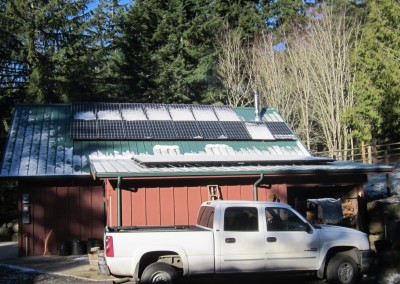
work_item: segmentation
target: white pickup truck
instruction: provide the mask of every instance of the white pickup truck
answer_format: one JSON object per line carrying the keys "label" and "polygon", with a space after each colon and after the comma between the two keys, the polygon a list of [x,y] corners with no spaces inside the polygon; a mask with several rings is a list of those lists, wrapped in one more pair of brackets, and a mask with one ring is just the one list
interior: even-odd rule
{"label": "white pickup truck", "polygon": [[186,277],[195,275],[291,271],[315,272],[319,278],[326,278],[329,283],[353,284],[359,281],[362,275],[372,265],[375,252],[371,250],[367,235],[357,230],[328,225],[312,225],[289,205],[273,202],[243,201],[209,201],[202,204],[198,214],[197,225],[193,226],[149,227],[106,227],[105,240],[105,261],[112,275],[130,276],[141,283],[176,283],[180,275]]}

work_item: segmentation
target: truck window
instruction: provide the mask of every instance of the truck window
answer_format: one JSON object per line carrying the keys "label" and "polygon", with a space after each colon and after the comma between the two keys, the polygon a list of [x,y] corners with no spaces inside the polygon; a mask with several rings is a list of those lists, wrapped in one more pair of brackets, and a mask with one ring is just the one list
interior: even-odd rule
{"label": "truck window", "polygon": [[270,207],[265,209],[266,213],[267,231],[306,231],[306,225],[295,213],[288,209],[284,208],[272,208]]}
{"label": "truck window", "polygon": [[224,217],[224,231],[258,231],[258,215],[257,208],[253,207],[230,207],[225,210]]}
{"label": "truck window", "polygon": [[202,206],[199,211],[198,219],[197,220],[197,224],[201,226],[210,228],[211,229],[213,228],[214,212],[214,207],[204,206]]}

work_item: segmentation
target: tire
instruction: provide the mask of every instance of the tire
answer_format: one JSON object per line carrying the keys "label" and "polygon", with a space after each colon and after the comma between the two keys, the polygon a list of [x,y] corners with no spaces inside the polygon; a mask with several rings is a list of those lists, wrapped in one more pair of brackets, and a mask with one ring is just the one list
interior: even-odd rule
{"label": "tire", "polygon": [[355,284],[360,280],[358,267],[355,261],[350,256],[342,254],[336,254],[329,262],[327,268],[327,279],[328,283],[335,284]]}
{"label": "tire", "polygon": [[160,262],[156,262],[147,266],[143,272],[141,277],[140,279],[140,283],[150,284],[151,283],[163,283],[170,284],[177,283],[178,279],[178,274],[174,267],[168,264]]}

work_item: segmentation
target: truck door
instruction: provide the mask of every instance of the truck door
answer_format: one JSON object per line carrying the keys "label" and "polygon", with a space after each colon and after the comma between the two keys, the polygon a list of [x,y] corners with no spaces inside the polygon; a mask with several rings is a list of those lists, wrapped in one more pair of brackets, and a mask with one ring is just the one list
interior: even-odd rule
{"label": "truck door", "polygon": [[287,208],[271,207],[266,207],[265,212],[267,229],[266,234],[266,270],[304,270],[306,269],[315,270],[317,266],[319,254],[319,239],[316,231],[293,211]]}
{"label": "truck door", "polygon": [[228,273],[236,272],[265,271],[265,237],[264,225],[259,217],[261,208],[241,206],[239,207],[222,207],[222,215],[220,229],[216,243],[220,248],[216,247],[216,268],[217,272]]}

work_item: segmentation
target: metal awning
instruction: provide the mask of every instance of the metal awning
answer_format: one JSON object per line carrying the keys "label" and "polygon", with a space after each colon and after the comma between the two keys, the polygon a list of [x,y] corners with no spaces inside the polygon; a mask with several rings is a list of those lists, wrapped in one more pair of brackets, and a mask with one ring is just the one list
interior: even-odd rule
{"label": "metal awning", "polygon": [[240,175],[244,176],[249,175],[278,175],[325,174],[337,174],[344,173],[368,174],[391,173],[394,167],[382,165],[335,161],[322,164],[288,164],[254,165],[209,165],[197,164],[183,165],[169,164],[147,165],[138,163],[130,159],[104,159],[91,159],[90,162],[91,173],[94,178],[114,178],[123,177],[127,178],[150,177],[208,176],[223,176]]}

